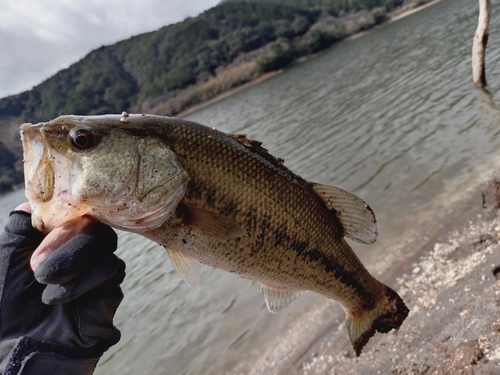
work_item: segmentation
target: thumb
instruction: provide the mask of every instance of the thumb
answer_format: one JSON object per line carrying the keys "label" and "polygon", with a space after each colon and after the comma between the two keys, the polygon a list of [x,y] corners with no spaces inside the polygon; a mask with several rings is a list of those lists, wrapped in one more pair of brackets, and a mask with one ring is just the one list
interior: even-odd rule
{"label": "thumb", "polygon": [[50,232],[39,245],[32,255],[30,262],[32,270],[35,271],[38,265],[57,249],[77,235],[83,232],[88,226],[97,221],[89,216],[82,216],[80,217],[76,217],[64,223]]}
{"label": "thumb", "polygon": [[15,210],[18,211],[24,211],[31,214],[32,210],[31,211],[31,206],[29,202],[25,202],[17,206]]}

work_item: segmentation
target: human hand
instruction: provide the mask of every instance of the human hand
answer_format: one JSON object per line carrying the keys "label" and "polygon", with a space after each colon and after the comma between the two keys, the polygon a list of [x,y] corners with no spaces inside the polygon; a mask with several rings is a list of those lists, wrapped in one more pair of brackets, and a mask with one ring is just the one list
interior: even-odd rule
{"label": "human hand", "polygon": [[11,215],[0,238],[0,370],[5,368],[3,374],[91,374],[103,352],[119,341],[120,333],[112,323],[114,315],[123,297],[120,285],[125,275],[125,263],[113,254],[117,245],[116,234],[111,228],[87,218],[76,219],[53,231],[45,237],[31,226],[31,217],[28,206],[21,205]]}

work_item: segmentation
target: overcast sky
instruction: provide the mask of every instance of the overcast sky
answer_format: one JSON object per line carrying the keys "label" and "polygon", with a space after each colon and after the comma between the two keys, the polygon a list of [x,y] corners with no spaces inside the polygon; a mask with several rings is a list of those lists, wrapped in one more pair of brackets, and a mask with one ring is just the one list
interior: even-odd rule
{"label": "overcast sky", "polygon": [[28,90],[62,69],[81,59],[90,51],[104,45],[108,45],[138,34],[158,29],[163,26],[194,16],[216,5],[221,0],[138,0],[134,1],[116,0],[2,0],[0,10],[0,98]]}

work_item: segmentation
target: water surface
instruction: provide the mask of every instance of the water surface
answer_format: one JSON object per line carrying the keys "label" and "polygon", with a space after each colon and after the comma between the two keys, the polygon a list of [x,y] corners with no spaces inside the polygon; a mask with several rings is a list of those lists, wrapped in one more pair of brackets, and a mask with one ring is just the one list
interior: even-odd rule
{"label": "water surface", "polygon": [[[354,192],[366,200],[376,212],[380,234],[377,243],[371,246],[355,245],[355,250],[369,266],[379,259],[390,255],[390,247],[406,236],[419,220],[426,219],[431,208],[460,194],[461,190],[498,162],[500,146],[500,118],[498,113],[500,81],[500,15],[493,11],[487,59],[487,72],[493,97],[489,97],[474,89],[471,80],[470,53],[477,20],[477,2],[468,0],[444,0],[437,4],[358,38],[338,45],[315,58],[264,82],[191,114],[187,118],[227,132],[247,133],[250,138],[262,141],[272,154],[284,158],[286,166],[308,180],[334,185]],[[274,339],[287,327],[292,327],[315,306],[324,302],[324,298],[313,294],[305,295],[280,314],[272,315],[267,312],[257,284],[222,271],[205,268],[198,291],[191,291],[176,274],[164,250],[139,236],[121,232],[119,255],[126,260],[128,274],[123,286],[125,298],[114,320],[123,334],[121,342],[106,353],[96,371],[96,375],[125,374],[219,374],[229,371]],[[7,212],[23,199],[22,191],[0,198],[3,224]]]}

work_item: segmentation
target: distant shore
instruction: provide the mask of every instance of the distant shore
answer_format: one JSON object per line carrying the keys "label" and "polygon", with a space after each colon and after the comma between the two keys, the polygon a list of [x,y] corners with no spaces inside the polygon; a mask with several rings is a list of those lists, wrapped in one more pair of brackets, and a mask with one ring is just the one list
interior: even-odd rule
{"label": "distant shore", "polygon": [[183,117],[198,110],[208,106],[214,103],[232,95],[264,81],[280,73],[280,71],[271,71],[260,75],[257,77],[246,83],[228,90],[218,95],[213,98],[203,102],[195,105],[183,111],[176,115],[176,117]]}
{"label": "distant shore", "polygon": [[412,9],[403,10],[401,13],[391,16],[389,21],[387,22],[393,22],[410,15],[424,9],[437,3],[441,1],[442,0],[434,0],[429,2]]}
{"label": "distant shore", "polygon": [[[210,99],[194,105],[175,115],[175,117],[184,117],[190,114],[215,103],[241,91],[267,80],[282,72],[282,70],[264,73],[241,85],[230,89]],[[394,22],[440,2],[442,0],[433,0],[414,8],[410,8],[403,6],[388,14],[389,19],[381,25],[383,25]],[[292,66],[297,65],[309,60],[327,51],[339,44],[337,43],[331,47],[314,54],[300,57],[290,65]],[[342,41],[340,43],[361,37],[374,30],[373,28],[368,30],[364,30],[351,35]]]}

